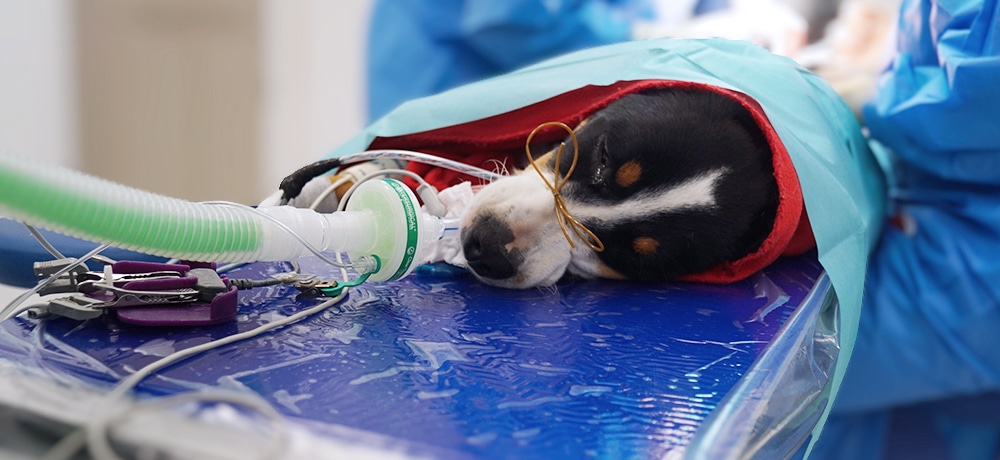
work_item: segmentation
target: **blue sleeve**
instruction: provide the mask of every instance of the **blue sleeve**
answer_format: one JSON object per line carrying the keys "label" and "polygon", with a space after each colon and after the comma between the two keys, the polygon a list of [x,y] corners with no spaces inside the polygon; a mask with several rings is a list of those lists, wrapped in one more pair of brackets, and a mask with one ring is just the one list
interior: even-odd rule
{"label": "blue sleeve", "polygon": [[906,0],[902,5],[898,56],[879,84],[877,98],[865,108],[864,115],[873,137],[890,147],[908,168],[914,168],[940,179],[955,183],[1000,185],[1000,125],[997,121],[1000,114],[1000,91],[995,90],[1000,74],[1000,14],[996,0]]}
{"label": "blue sleeve", "polygon": [[[864,108],[864,116],[872,137],[889,148],[894,166],[894,225],[887,224],[870,262],[857,341],[828,426],[815,452],[814,458],[864,458],[855,455],[880,450],[887,439],[872,427],[885,431],[888,412],[961,396],[1000,392],[1000,266],[1000,135],[1000,4],[997,0],[903,0],[897,58],[881,78],[876,98]],[[996,442],[1000,419],[992,413],[994,428],[981,439],[987,444]],[[941,427],[942,413],[926,415]],[[950,442],[953,447],[970,446],[967,440]],[[862,422],[873,425],[861,430]]]}
{"label": "blue sleeve", "polygon": [[908,0],[903,3],[898,57],[882,78],[876,99],[866,107],[865,116],[872,135],[894,153],[896,226],[887,226],[871,262],[858,346],[838,402],[840,409],[860,410],[927,400],[953,394],[1000,390],[1000,288],[1000,165],[1000,23],[1000,3],[996,0]]}
{"label": "blue sleeve", "polygon": [[535,0],[470,0],[465,3],[461,26],[461,30],[470,47],[485,59],[502,68],[511,70],[559,54],[578,49],[624,41],[630,37],[631,25],[639,12],[631,10],[634,6],[627,2],[581,0],[556,2]]}
{"label": "blue sleeve", "polygon": [[368,114],[371,119],[378,118],[404,101],[437,93],[462,84],[501,74],[555,55],[583,48],[622,41],[630,38],[631,24],[636,18],[648,16],[647,0],[567,0],[561,1],[525,0],[380,0],[375,3],[370,24],[368,60]]}

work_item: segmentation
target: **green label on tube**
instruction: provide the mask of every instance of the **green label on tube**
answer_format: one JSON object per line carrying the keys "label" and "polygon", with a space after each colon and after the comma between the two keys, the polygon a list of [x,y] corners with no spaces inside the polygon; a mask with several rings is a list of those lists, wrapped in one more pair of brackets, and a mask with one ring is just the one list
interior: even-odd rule
{"label": "green label on tube", "polygon": [[397,194],[402,205],[406,221],[407,237],[404,251],[404,255],[397,270],[389,279],[394,280],[401,278],[413,263],[416,257],[418,238],[418,213],[410,196],[408,189],[399,181],[386,178],[385,182],[389,184]]}

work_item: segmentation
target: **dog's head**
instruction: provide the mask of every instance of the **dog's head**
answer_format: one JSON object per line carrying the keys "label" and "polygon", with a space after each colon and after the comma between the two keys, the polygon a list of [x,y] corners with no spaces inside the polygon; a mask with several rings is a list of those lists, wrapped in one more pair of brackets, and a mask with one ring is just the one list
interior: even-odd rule
{"label": "dog's head", "polygon": [[[729,97],[711,92],[663,89],[624,96],[588,118],[574,130],[579,150],[576,166],[560,193],[570,214],[601,240],[605,249],[596,251],[571,230],[567,238],[557,220],[554,194],[533,168],[495,181],[481,189],[462,221],[462,245],[470,269],[485,283],[510,288],[523,288],[553,284],[567,273],[581,276],[652,281],[667,280],[703,271],[753,252],[771,231],[777,208],[777,192],[768,142],[746,109]],[[557,164],[555,155],[546,155],[538,161],[541,174],[553,183],[556,169],[565,177],[572,162],[572,140],[566,139],[563,157]]]}

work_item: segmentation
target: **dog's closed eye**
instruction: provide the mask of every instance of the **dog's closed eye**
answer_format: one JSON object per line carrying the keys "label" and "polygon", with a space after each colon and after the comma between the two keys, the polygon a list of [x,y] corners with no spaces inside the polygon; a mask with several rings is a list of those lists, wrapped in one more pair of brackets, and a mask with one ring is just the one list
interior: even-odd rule
{"label": "dog's closed eye", "polygon": [[607,136],[602,134],[599,138],[595,149],[597,158],[596,165],[591,181],[592,185],[603,185],[606,181],[606,170],[610,167],[611,157],[607,143]]}

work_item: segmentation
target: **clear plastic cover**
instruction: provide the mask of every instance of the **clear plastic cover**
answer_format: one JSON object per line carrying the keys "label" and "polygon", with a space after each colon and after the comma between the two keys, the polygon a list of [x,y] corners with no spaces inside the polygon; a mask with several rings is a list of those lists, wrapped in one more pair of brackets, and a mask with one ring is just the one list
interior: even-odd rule
{"label": "clear plastic cover", "polygon": [[[694,454],[706,432],[723,441],[719,458],[736,458],[751,449],[766,458],[770,452],[785,452],[804,442],[823,405],[829,366],[836,355],[834,303],[822,303],[829,288],[814,254],[780,261],[746,281],[723,286],[696,284],[647,285],[606,281],[565,281],[553,289],[514,291],[488,287],[445,266],[430,265],[399,281],[354,287],[346,301],[311,319],[180,362],[145,380],[138,389],[140,395],[151,396],[216,389],[258,393],[285,415],[321,436],[342,439],[348,433],[372,447],[438,458],[648,458]],[[240,292],[240,316],[233,323],[201,328],[139,328],[104,319],[86,321],[18,319],[1,324],[0,361],[65,386],[100,390],[162,356],[293,314],[324,300],[298,294],[294,288],[280,285]],[[261,278],[290,269],[285,263],[254,263],[228,273],[230,277]],[[302,271],[335,278],[333,269],[312,258],[302,259]],[[8,398],[0,393],[2,404],[31,408],[32,400]]]}

